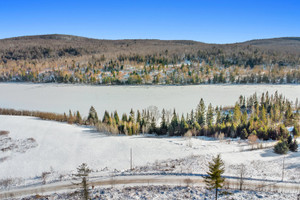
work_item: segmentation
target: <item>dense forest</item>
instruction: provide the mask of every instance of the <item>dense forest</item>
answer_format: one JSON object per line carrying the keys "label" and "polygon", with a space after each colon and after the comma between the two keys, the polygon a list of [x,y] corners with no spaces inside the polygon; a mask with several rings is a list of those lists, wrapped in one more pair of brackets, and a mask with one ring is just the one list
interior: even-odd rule
{"label": "dense forest", "polygon": [[0,81],[48,82],[65,83],[110,84],[203,84],[226,83],[242,84],[251,83],[300,83],[300,38],[280,38],[248,41],[243,43],[227,44],[208,44],[194,41],[166,40],[101,40],[65,35],[41,35],[4,39],[0,40]]}

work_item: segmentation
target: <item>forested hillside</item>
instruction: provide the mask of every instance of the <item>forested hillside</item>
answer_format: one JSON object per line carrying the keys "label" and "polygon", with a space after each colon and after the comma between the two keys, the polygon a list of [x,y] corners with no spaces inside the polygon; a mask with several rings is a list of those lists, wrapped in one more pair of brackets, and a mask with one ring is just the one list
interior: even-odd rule
{"label": "forested hillside", "polygon": [[102,54],[111,59],[116,59],[121,57],[122,54],[125,58],[146,61],[156,60],[151,57],[157,58],[162,57],[166,59],[170,62],[177,62],[183,59],[199,60],[203,59],[207,61],[212,59],[222,64],[242,64],[240,65],[267,64],[281,62],[285,64],[299,63],[300,47],[300,38],[282,38],[255,40],[249,41],[243,43],[227,44],[207,44],[195,41],[179,40],[102,40],[66,35],[41,35],[39,36],[29,36],[4,39],[0,40],[0,54],[2,62],[9,60],[26,60],[69,57],[75,56],[94,55]]}
{"label": "forested hillside", "polygon": [[102,40],[66,35],[38,35],[4,39],[0,40],[0,81],[60,82],[69,83],[116,84],[186,84],[219,83],[298,83],[300,79],[299,71],[300,57],[300,38],[295,37],[254,40],[241,43],[229,44],[208,44],[194,41],[178,40]]}

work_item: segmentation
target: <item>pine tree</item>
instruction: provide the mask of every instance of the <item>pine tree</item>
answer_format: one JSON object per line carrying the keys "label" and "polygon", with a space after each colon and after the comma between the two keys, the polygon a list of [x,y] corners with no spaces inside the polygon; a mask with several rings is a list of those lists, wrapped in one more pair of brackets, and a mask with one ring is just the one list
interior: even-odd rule
{"label": "pine tree", "polygon": [[233,122],[237,124],[240,124],[241,120],[241,114],[240,107],[236,102],[234,109],[233,118]]}
{"label": "pine tree", "polygon": [[199,125],[204,126],[205,124],[205,107],[204,100],[201,98],[200,102],[197,107],[197,111],[196,114],[197,120],[199,124]]}
{"label": "pine tree", "polygon": [[213,118],[214,110],[211,103],[210,103],[207,110],[207,114],[206,118],[207,124],[210,128],[211,127],[213,123]]}
{"label": "pine tree", "polygon": [[247,116],[247,111],[244,111],[242,116],[241,118],[241,122],[244,126],[245,125],[247,124],[248,114]]}
{"label": "pine tree", "polygon": [[262,109],[260,114],[260,118],[262,122],[266,125],[267,125],[267,115],[266,110],[264,105],[262,105]]}
{"label": "pine tree", "polygon": [[122,116],[122,121],[124,122],[128,122],[127,116],[125,112]]}
{"label": "pine tree", "polygon": [[170,136],[177,135],[179,122],[177,121],[179,121],[175,110],[174,108],[173,114],[169,128],[169,132]]}
{"label": "pine tree", "polygon": [[286,154],[289,150],[289,149],[288,145],[286,141],[280,141],[275,145],[274,150],[274,152],[278,154]]}
{"label": "pine tree", "polygon": [[248,137],[248,133],[246,129],[247,128],[244,128],[241,133],[241,137],[240,135],[241,139],[247,139]]}
{"label": "pine tree", "polygon": [[294,124],[293,135],[295,136],[299,136],[300,135],[297,124],[296,123]]}
{"label": "pine tree", "polygon": [[114,118],[117,125],[118,125],[120,121],[117,111],[115,111],[114,114]]}
{"label": "pine tree", "polygon": [[98,121],[98,116],[96,111],[94,107],[92,105],[89,111],[88,119],[87,120],[92,124],[96,124]]}
{"label": "pine tree", "polygon": [[212,162],[209,162],[209,171],[207,172],[207,176],[205,177],[205,181],[207,188],[208,189],[210,190],[215,189],[215,199],[217,200],[218,196],[218,189],[222,188],[225,178],[221,176],[224,172],[225,171],[224,166],[224,162],[221,160],[220,155],[217,155],[213,160]]}
{"label": "pine tree", "polygon": [[156,123],[155,118],[153,115],[151,122],[150,129],[150,133],[156,133]]}
{"label": "pine tree", "polygon": [[189,128],[187,123],[183,115],[182,115],[180,123],[180,135],[184,135],[188,129]]}
{"label": "pine tree", "polygon": [[77,111],[76,116],[76,123],[81,124],[82,122],[82,118],[79,111]]}
{"label": "pine tree", "polygon": [[220,124],[221,122],[221,113],[219,108],[217,106],[215,110],[216,114],[216,124]]}
{"label": "pine tree", "polygon": [[291,143],[289,147],[290,151],[295,152],[299,151],[298,150],[298,144],[296,140],[295,140],[292,142]]}
{"label": "pine tree", "polygon": [[136,122],[140,124],[141,120],[141,114],[139,110],[137,110],[137,117]]}
{"label": "pine tree", "polygon": [[135,114],[133,110],[134,109],[131,109],[129,117],[129,121],[133,123],[135,122]]}
{"label": "pine tree", "polygon": [[168,129],[168,128],[165,115],[166,115],[165,112],[164,108],[162,111],[162,116],[160,126],[160,132],[159,130],[160,134],[164,134],[163,135],[167,133]]}
{"label": "pine tree", "polygon": [[105,111],[102,122],[108,124],[110,120],[110,116],[108,112],[109,111]]}
{"label": "pine tree", "polygon": [[74,175],[78,177],[83,180],[82,181],[82,183],[81,181],[83,191],[82,192],[83,198],[86,200],[90,199],[89,198],[88,184],[87,181],[89,174],[91,171],[88,167],[86,163],[82,163],[77,169],[77,174]]}

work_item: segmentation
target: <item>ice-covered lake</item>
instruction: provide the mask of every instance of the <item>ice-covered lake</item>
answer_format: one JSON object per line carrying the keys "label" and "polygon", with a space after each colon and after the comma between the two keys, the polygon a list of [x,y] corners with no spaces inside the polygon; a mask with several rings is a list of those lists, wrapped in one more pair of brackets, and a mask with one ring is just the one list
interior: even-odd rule
{"label": "ice-covered lake", "polygon": [[176,108],[177,112],[184,113],[189,112],[195,108],[201,98],[204,98],[206,104],[211,103],[214,105],[233,105],[237,100],[240,95],[250,96],[255,92],[259,94],[267,91],[271,94],[278,91],[294,102],[296,98],[300,98],[300,85],[206,85],[184,86],[100,86],[78,85],[52,84],[35,84],[13,83],[0,83],[0,107],[5,108],[9,108],[44,111],[55,112],[59,113],[68,112],[70,108],[72,111],[79,110],[83,116],[87,115],[89,108],[93,105],[101,116],[105,110],[111,111],[118,110],[119,113],[129,112],[131,108],[138,109],[143,109],[152,105],[156,106],[161,110],[162,108],[171,109]]}

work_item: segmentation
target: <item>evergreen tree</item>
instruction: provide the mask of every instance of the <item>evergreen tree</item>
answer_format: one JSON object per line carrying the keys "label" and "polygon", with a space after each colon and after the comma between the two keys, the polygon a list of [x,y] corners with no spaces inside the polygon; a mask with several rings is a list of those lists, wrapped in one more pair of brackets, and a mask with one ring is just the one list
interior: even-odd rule
{"label": "evergreen tree", "polygon": [[133,110],[134,109],[131,109],[129,117],[129,121],[133,123],[135,123],[135,114]]}
{"label": "evergreen tree", "polygon": [[294,140],[290,145],[289,147],[290,151],[295,152],[299,151],[298,150],[298,145],[297,140]]}
{"label": "evergreen tree", "polygon": [[296,123],[294,124],[293,135],[297,137],[298,136],[300,135],[297,124]]}
{"label": "evergreen tree", "polygon": [[263,123],[263,124],[267,125],[267,115],[266,110],[264,105],[262,105],[262,109],[260,114],[260,118]]}
{"label": "evergreen tree", "polygon": [[248,133],[246,129],[244,128],[241,133],[241,137],[240,135],[241,139],[247,139],[248,137]]}
{"label": "evergreen tree", "polygon": [[102,122],[108,124],[109,124],[110,120],[110,116],[108,111],[105,111]]}
{"label": "evergreen tree", "polygon": [[152,133],[156,133],[156,121],[154,116],[153,116],[151,121],[150,130],[149,132]]}
{"label": "evergreen tree", "polygon": [[177,135],[178,133],[178,128],[179,124],[178,120],[179,122],[176,112],[174,108],[173,114],[169,128],[169,132],[170,136]]}
{"label": "evergreen tree", "polygon": [[166,120],[165,111],[163,108],[162,112],[162,116],[160,126],[160,134],[164,134],[163,135],[167,133],[168,129],[167,123]]}
{"label": "evergreen tree", "polygon": [[247,116],[247,111],[244,111],[242,117],[241,116],[241,121],[242,125],[246,125],[247,124],[248,114]]}
{"label": "evergreen tree", "polygon": [[200,102],[197,107],[197,113],[196,111],[197,120],[200,126],[204,126],[205,124],[205,107],[204,100],[201,98]]}
{"label": "evergreen tree", "polygon": [[139,110],[137,112],[137,117],[136,122],[140,124],[141,120],[141,114]]}
{"label": "evergreen tree", "polygon": [[206,118],[207,124],[210,128],[211,127],[213,123],[213,120],[214,110],[211,103],[210,103],[207,110],[207,114]]}
{"label": "evergreen tree", "polygon": [[122,121],[124,122],[128,122],[127,116],[125,112],[122,116]]}
{"label": "evergreen tree", "polygon": [[79,111],[77,111],[76,116],[76,123],[81,124],[82,122],[82,118]]}
{"label": "evergreen tree", "polygon": [[218,109],[218,105],[215,110],[216,114],[216,124],[221,124],[222,123],[221,116],[221,112],[219,108]]}
{"label": "evergreen tree", "polygon": [[221,160],[220,155],[217,155],[213,160],[212,162],[209,162],[209,171],[207,172],[207,176],[205,177],[205,181],[207,188],[208,189],[210,190],[215,189],[215,199],[217,200],[218,196],[218,189],[221,189],[225,180],[225,178],[221,176],[224,172],[225,171],[224,166],[224,162]]}
{"label": "evergreen tree", "polygon": [[237,124],[240,124],[241,118],[241,114],[240,107],[236,102],[234,109],[233,118],[233,122]]}
{"label": "evergreen tree", "polygon": [[188,120],[190,125],[193,125],[195,121],[195,120],[194,116],[195,118],[194,114],[194,110],[192,109],[191,111],[189,120],[187,119]]}
{"label": "evergreen tree", "polygon": [[280,141],[275,145],[274,150],[274,152],[278,154],[286,154],[289,150],[289,149],[288,145],[286,141]]}
{"label": "evergreen tree", "polygon": [[77,169],[77,174],[74,175],[78,177],[83,180],[82,181],[81,183],[82,185],[82,195],[85,200],[88,200],[89,198],[88,183],[87,181],[89,174],[91,171],[88,167],[86,163],[82,163]]}
{"label": "evergreen tree", "polygon": [[96,111],[94,107],[92,105],[89,111],[89,114],[87,120],[92,124],[96,124],[98,121],[98,116]]}
{"label": "evergreen tree", "polygon": [[114,117],[116,124],[119,124],[120,121],[117,111],[114,112]]}
{"label": "evergreen tree", "polygon": [[188,129],[189,127],[183,115],[182,115],[180,123],[180,135],[184,135]]}

